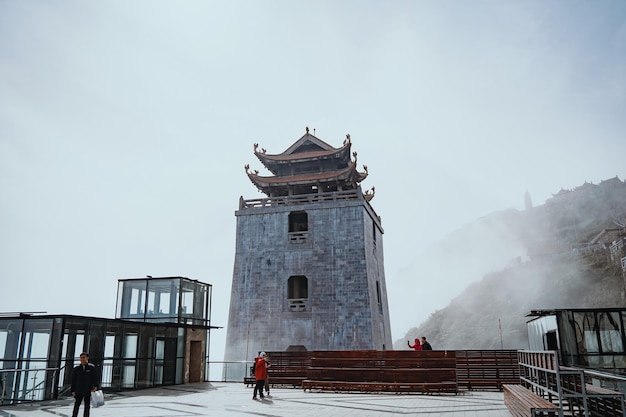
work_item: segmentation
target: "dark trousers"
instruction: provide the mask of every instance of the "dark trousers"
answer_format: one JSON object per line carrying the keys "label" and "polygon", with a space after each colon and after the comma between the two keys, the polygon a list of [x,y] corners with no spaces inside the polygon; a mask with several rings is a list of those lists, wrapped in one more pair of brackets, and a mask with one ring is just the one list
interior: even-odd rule
{"label": "dark trousers", "polygon": [[77,417],[78,415],[79,409],[81,402],[84,402],[84,410],[83,417],[90,417],[90,403],[91,391],[83,394],[77,393],[75,395],[75,401],[73,410],[72,417]]}
{"label": "dark trousers", "polygon": [[257,380],[254,388],[253,397],[254,399],[257,395],[257,391],[259,394],[260,398],[264,398],[263,390],[265,381],[263,380]]}

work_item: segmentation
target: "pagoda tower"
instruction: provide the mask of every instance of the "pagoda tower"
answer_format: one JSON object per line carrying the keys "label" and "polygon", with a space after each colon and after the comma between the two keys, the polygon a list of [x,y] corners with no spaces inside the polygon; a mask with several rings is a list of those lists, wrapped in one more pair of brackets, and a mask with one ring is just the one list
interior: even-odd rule
{"label": "pagoda tower", "polygon": [[351,153],[351,142],[348,134],[341,147],[335,148],[311,134],[307,127],[306,134],[280,154],[270,154],[254,144],[254,154],[273,175],[263,176],[246,165],[246,173],[251,181],[266,197],[245,200],[241,196],[236,217],[236,248],[225,352],[225,361],[250,360],[260,351],[313,350],[384,350],[392,347],[384,269],[381,220],[370,204],[375,188],[363,193],[359,184],[368,176],[366,165],[363,173],[357,170],[356,152]]}

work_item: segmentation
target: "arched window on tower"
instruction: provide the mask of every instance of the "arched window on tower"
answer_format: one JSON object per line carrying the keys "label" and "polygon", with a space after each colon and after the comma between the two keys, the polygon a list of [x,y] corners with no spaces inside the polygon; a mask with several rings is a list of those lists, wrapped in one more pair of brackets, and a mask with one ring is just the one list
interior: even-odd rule
{"label": "arched window on tower", "polygon": [[295,312],[307,311],[308,297],[308,279],[304,276],[298,275],[289,277],[288,282],[288,300],[289,310]]}
{"label": "arched window on tower", "polygon": [[296,211],[289,214],[289,239],[290,243],[304,243],[308,236],[308,214],[304,211]]}

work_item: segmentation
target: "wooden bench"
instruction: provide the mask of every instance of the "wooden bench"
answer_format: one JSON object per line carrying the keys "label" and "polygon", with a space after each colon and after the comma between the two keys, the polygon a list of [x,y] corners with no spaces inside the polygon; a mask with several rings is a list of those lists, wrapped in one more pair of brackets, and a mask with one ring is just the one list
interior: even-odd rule
{"label": "wooden bench", "polygon": [[502,384],[520,384],[519,371],[517,354],[517,350],[456,350],[457,381],[459,386],[470,390],[478,388],[483,389],[487,389],[502,390]]}
{"label": "wooden bench", "polygon": [[363,392],[410,392],[433,393],[448,392],[457,393],[458,389],[456,378],[456,363],[454,351],[425,351],[421,352],[402,351],[314,351],[311,360],[311,365],[307,371],[307,379],[302,382],[302,389],[307,390],[356,391]]}
{"label": "wooden bench", "polygon": [[528,389],[518,384],[503,384],[504,400],[507,407],[512,414],[517,417],[533,417],[558,416],[560,407],[537,395]]}
{"label": "wooden bench", "polygon": [[268,373],[269,383],[271,387],[280,386],[286,386],[294,388],[301,386],[302,381],[307,378],[307,371],[310,366],[311,360],[311,351],[286,351],[284,352],[268,352],[269,361],[271,365],[268,369]]}

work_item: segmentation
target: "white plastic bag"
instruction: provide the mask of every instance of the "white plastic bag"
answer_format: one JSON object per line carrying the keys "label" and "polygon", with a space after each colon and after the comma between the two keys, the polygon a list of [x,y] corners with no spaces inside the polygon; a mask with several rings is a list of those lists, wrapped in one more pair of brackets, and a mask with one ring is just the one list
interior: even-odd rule
{"label": "white plastic bag", "polygon": [[91,393],[91,406],[95,408],[102,406],[105,404],[103,391],[101,390],[97,390]]}

